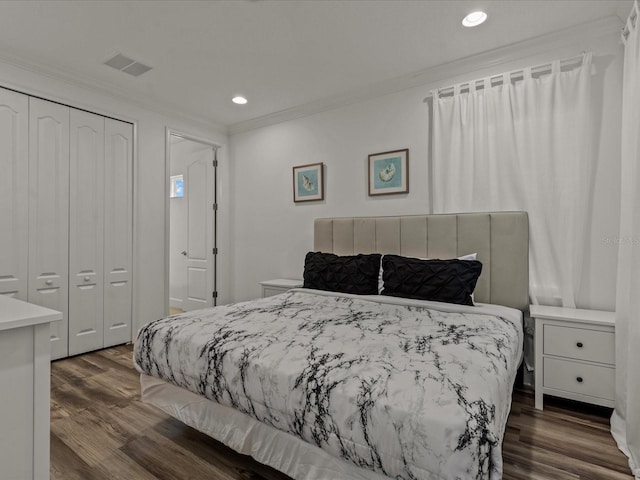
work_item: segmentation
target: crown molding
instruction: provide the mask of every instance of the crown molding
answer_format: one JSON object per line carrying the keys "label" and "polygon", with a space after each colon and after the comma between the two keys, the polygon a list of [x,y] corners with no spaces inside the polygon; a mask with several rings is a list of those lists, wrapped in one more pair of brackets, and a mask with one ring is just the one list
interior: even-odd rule
{"label": "crown molding", "polygon": [[[196,124],[199,128],[213,129],[222,134],[228,135],[228,127],[205,117],[186,113],[177,106],[166,103],[161,103],[148,97],[130,94],[111,84],[74,71],[64,70],[47,64],[43,62],[34,62],[17,57],[5,51],[0,51],[0,62],[40,76],[59,81],[71,86],[94,93],[108,96],[149,111]],[[54,96],[46,91],[25,90],[21,85],[9,85],[1,78],[2,83],[15,89],[67,104],[71,106],[80,106],[73,99],[61,98],[51,98]]]}
{"label": "crown molding", "polygon": [[382,82],[339,95],[319,100],[230,125],[227,134],[233,135],[279,123],[297,119],[412,88],[437,83],[476,70],[491,68],[550,50],[576,41],[593,39],[614,33],[619,33],[624,24],[618,16],[609,16],[549,34],[525,40],[484,52],[480,54],[466,57]]}

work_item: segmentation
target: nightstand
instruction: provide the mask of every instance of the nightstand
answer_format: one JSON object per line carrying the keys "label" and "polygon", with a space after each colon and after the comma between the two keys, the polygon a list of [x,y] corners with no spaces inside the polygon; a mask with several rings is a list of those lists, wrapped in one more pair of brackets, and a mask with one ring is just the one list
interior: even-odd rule
{"label": "nightstand", "polygon": [[546,394],[608,407],[614,407],[615,379],[615,312],[610,312],[535,305],[530,305],[530,316],[535,319],[535,408],[543,410],[543,394]]}
{"label": "nightstand", "polygon": [[293,288],[298,288],[303,286],[303,281],[296,279],[274,279],[271,280],[260,282],[262,290],[262,298],[264,298],[283,293]]}

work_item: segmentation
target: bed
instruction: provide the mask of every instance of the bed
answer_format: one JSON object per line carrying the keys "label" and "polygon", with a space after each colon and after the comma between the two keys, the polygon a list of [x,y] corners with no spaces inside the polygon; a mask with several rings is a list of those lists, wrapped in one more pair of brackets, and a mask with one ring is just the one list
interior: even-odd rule
{"label": "bed", "polygon": [[[511,392],[522,353],[522,314],[528,307],[528,220],[524,212],[496,212],[471,214],[321,219],[314,222],[314,252],[376,259],[375,254],[383,253],[382,262],[390,272],[394,261],[413,262],[415,258],[452,259],[474,252],[483,266],[473,288],[474,305],[463,305],[397,296],[297,289],[273,297],[185,313],[151,323],[140,330],[134,349],[134,361],[141,374],[142,399],[230,447],[297,479],[499,479],[502,473],[501,445],[511,402]],[[385,282],[392,286],[391,273],[385,273]],[[468,268],[462,260],[451,260],[456,265]]]}

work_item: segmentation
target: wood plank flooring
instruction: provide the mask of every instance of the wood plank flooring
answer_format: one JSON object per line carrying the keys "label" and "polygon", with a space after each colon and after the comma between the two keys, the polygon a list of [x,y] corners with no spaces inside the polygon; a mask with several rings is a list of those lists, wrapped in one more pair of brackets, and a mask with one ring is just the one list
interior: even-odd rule
{"label": "wood plank flooring", "polygon": [[[82,480],[288,480],[288,477],[245,456],[237,454],[223,445],[140,401],[138,375],[132,365],[131,345],[116,347],[54,362],[52,368],[51,421],[51,479]],[[541,412],[534,409],[534,401],[532,392],[516,390],[503,446],[504,479],[569,480],[585,479],[600,480],[632,480],[626,458],[617,448],[609,432],[610,410],[546,397],[545,410]]]}

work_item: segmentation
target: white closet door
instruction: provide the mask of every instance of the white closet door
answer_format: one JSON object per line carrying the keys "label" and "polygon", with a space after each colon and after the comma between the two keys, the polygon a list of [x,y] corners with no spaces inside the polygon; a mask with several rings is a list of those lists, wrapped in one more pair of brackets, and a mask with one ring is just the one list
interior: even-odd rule
{"label": "white closet door", "polygon": [[125,343],[131,341],[132,333],[131,321],[132,313],[132,202],[132,182],[133,166],[132,162],[133,144],[133,128],[131,124],[110,119],[105,119],[105,191],[104,282],[104,347]]}
{"label": "white closet door", "polygon": [[0,294],[11,296],[27,301],[28,269],[28,101],[28,96],[0,88],[0,173],[0,252]]}
{"label": "white closet door", "polygon": [[68,356],[68,248],[69,182],[69,108],[58,104],[34,98],[29,98],[29,262],[28,301],[63,313],[63,320],[51,324],[52,359]]}
{"label": "white closet door", "polygon": [[71,108],[70,121],[70,176],[69,235],[69,355],[74,355],[103,347],[103,294],[104,192],[104,117]]}

